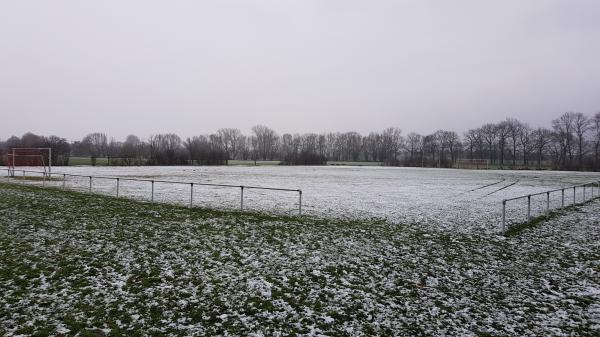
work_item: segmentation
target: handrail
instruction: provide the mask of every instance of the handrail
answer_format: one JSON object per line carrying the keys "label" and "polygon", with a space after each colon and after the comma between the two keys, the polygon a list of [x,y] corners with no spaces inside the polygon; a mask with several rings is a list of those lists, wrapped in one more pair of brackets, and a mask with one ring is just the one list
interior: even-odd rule
{"label": "handrail", "polygon": [[573,196],[572,205],[576,205],[577,201],[577,188],[583,187],[583,202],[586,202],[586,187],[591,185],[591,198],[594,199],[594,187],[595,183],[599,187],[598,193],[598,197],[600,197],[600,181],[594,181],[592,182],[555,189],[511,198],[503,199],[502,202],[502,231],[506,232],[507,228],[506,223],[506,206],[507,202],[523,199],[527,198],[527,214],[526,221],[531,221],[531,198],[540,195],[546,195],[546,214],[550,214],[550,194],[561,191],[561,206],[553,209],[560,209],[565,208],[565,191],[573,189]]}
{"label": "handrail", "polygon": [[[176,184],[189,185],[190,189],[189,205],[193,208],[193,197],[194,185],[199,186],[221,187],[228,188],[237,188],[241,189],[240,208],[242,211],[244,208],[244,189],[268,190],[275,191],[292,192],[299,193],[298,208],[298,215],[302,215],[302,189],[293,189],[269,187],[225,184],[202,183],[198,182],[190,182],[163,180],[132,178],[105,176],[97,176],[51,172],[53,173],[27,170],[1,169],[7,172],[7,178],[14,177],[15,175],[15,171],[22,172],[24,176],[28,173],[40,174],[44,177],[59,176],[63,177],[63,183],[62,188],[65,189],[65,183],[66,177],[77,177],[89,179],[89,192],[92,193],[92,183],[93,179],[101,179],[116,180],[116,196],[119,197],[119,191],[120,181],[151,182],[151,201],[154,202],[154,183]],[[43,181],[43,187],[47,183],[45,178]]]}
{"label": "handrail", "polygon": [[[203,186],[224,187],[229,187],[238,188],[243,187],[249,189],[276,190],[279,191],[300,192],[300,189],[295,189],[279,188],[258,186],[246,185],[218,184],[207,183],[191,182],[164,180],[142,179],[138,178],[130,178],[111,176],[91,176],[95,179],[119,179],[122,181],[134,181],[145,182],[166,183],[183,184],[188,185],[192,183],[195,185]],[[90,175],[86,175],[70,174],[54,172],[52,173],[45,173],[47,175],[51,175],[66,176],[88,178],[90,177]],[[19,172],[32,173],[43,174],[45,172],[26,170],[14,170]],[[8,171],[10,169],[2,169]]]}
{"label": "handrail", "polygon": [[512,198],[504,199],[502,200],[507,202],[510,201],[531,197],[539,195],[543,195],[548,193],[552,193],[564,190],[572,189],[573,188],[587,186],[594,184],[598,184],[600,182],[593,182],[589,183],[571,186],[568,187],[551,190],[546,191],[537,193],[530,194]]}

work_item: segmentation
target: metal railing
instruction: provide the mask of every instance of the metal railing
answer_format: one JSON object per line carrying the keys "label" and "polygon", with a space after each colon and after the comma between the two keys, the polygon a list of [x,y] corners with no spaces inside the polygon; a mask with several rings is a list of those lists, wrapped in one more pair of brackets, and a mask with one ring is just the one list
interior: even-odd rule
{"label": "metal railing", "polygon": [[[93,193],[93,181],[101,179],[115,181],[115,197],[121,197],[121,182],[130,181],[146,183],[150,183],[150,201],[155,203],[155,184],[159,183],[164,184],[180,185],[189,186],[189,198],[188,203],[189,207],[194,207],[194,186],[201,186],[227,188],[234,188],[240,190],[239,210],[244,210],[244,191],[252,189],[257,190],[261,190],[287,192],[293,192],[298,193],[298,215],[302,215],[302,190],[298,189],[291,189],[256,186],[206,183],[147,179],[99,176],[84,175],[60,173],[54,173],[25,170],[1,169],[7,172],[7,182],[11,182],[11,179],[19,179],[24,185],[27,178],[26,174],[33,174],[41,176],[42,187],[46,187],[47,183],[52,181],[53,177],[59,177],[62,183],[61,188],[66,189],[67,177],[76,177],[88,180],[86,188],[89,193]],[[23,175],[18,177],[17,172]]]}
{"label": "metal railing", "polygon": [[[546,215],[550,214],[551,210],[558,210],[570,206],[575,206],[577,203],[577,189],[582,189],[581,203],[594,199],[594,187],[597,186],[598,190],[597,197],[600,197],[600,181],[598,181],[557,189],[532,194],[506,199],[502,200],[502,231],[506,233],[507,227],[506,211],[508,202],[524,199],[527,199],[527,208],[526,219],[523,223],[531,221],[532,217],[532,206],[531,208],[532,197],[544,195],[546,196],[545,201],[545,213]],[[552,208],[551,205],[551,195],[557,193],[560,192],[560,206]],[[566,200],[566,192],[572,191],[572,200]],[[588,200],[587,189],[588,185],[590,188],[590,197]]]}

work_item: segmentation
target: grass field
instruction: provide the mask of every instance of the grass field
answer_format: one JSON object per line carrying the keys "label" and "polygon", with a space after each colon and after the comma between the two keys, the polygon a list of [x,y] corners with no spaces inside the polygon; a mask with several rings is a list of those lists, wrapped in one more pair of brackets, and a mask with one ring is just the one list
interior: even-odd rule
{"label": "grass field", "polygon": [[[71,166],[88,165],[92,165],[92,161],[90,157],[70,157],[69,160],[69,165]],[[104,166],[108,165],[108,159],[106,158],[96,158],[96,165],[99,166]]]}
{"label": "grass field", "polygon": [[[304,214],[330,218],[357,219],[383,218],[398,223],[419,223],[435,230],[444,228],[453,231],[499,232],[502,224],[501,200],[600,180],[598,173],[586,172],[513,171],[472,170],[339,166],[231,166],[181,166],[109,167],[105,166],[57,167],[52,172],[81,175],[86,177],[67,177],[65,184],[67,188],[85,191],[89,189],[89,176],[132,178],[187,182],[284,188],[303,191],[302,210]],[[297,213],[299,206],[298,193],[260,190],[245,190],[244,195],[244,209],[261,210],[283,214]],[[213,188],[196,186],[193,191],[194,204],[207,207],[237,209],[240,205],[240,190],[235,188]],[[155,189],[156,200],[181,204],[189,203],[189,189],[183,185],[156,184]],[[122,181],[120,195],[151,200],[151,182]],[[527,200],[508,202],[506,218],[508,225],[522,222],[527,213]],[[114,180],[104,179],[93,179],[93,191],[116,196],[116,184]],[[532,217],[542,214],[546,211],[546,196],[532,197],[531,208]],[[561,205],[561,193],[553,193],[550,199],[550,206],[555,208]],[[46,182],[46,186],[62,187],[62,182]],[[583,198],[583,189],[578,189],[576,199],[579,203]],[[572,193],[566,193],[565,202],[571,204],[573,197]],[[5,180],[5,171],[0,173],[0,182]],[[586,199],[592,194],[588,188]],[[600,189],[593,192],[600,196]]]}
{"label": "grass field", "polygon": [[149,203],[27,186],[0,184],[0,335],[169,335],[336,335],[347,336],[398,335],[454,335],[459,336],[554,335],[596,336],[600,331],[600,236],[598,228],[599,205],[596,201],[511,237],[426,231],[418,224],[394,224],[383,221],[342,221],[270,216],[258,213],[220,212]]}

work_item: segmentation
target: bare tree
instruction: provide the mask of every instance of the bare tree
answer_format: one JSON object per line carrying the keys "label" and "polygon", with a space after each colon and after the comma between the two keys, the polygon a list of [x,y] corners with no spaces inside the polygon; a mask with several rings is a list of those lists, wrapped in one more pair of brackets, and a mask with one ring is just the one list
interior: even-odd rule
{"label": "bare tree", "polygon": [[63,138],[56,136],[52,135],[48,137],[43,137],[44,147],[52,148],[52,157],[50,160],[52,161],[52,165],[62,165],[60,166],[68,165],[70,156],[71,147],[65,138]]}
{"label": "bare tree", "polygon": [[522,125],[521,131],[519,134],[519,142],[522,150],[523,158],[523,164],[528,166],[529,154],[531,150],[531,133],[532,131],[528,124],[524,123]]}
{"label": "bare tree", "polygon": [[128,135],[123,143],[121,151],[121,156],[125,165],[140,165],[142,161],[143,153],[143,145],[139,138],[134,135]]}
{"label": "bare tree", "polygon": [[541,169],[541,164],[545,152],[552,140],[553,132],[550,130],[542,128],[538,128],[531,133],[533,147],[535,151],[537,159],[537,165],[538,169]]}
{"label": "bare tree", "polygon": [[384,130],[382,134],[382,142],[383,150],[385,158],[384,160],[395,165],[398,165],[398,155],[403,145],[403,138],[401,134],[401,129],[393,127]]}
{"label": "bare tree", "polygon": [[108,143],[106,134],[98,132],[94,132],[87,135],[82,139],[81,143],[88,151],[92,161],[92,165],[96,165],[96,157],[104,157],[107,155],[108,147]]}
{"label": "bare tree", "polygon": [[20,146],[24,147],[33,148],[40,147],[44,146],[44,140],[42,136],[39,136],[30,132],[26,132],[21,138],[20,142]]}
{"label": "bare tree", "polygon": [[457,133],[453,131],[446,131],[444,134],[444,140],[450,152],[451,158],[450,168],[451,167],[453,167],[456,161],[458,152],[460,148],[460,139]]}
{"label": "bare tree", "polygon": [[410,133],[407,137],[407,147],[409,154],[409,165],[415,165],[416,153],[420,147],[422,140],[423,136],[420,135],[416,133]]}
{"label": "bare tree", "polygon": [[227,160],[232,159],[236,159],[238,155],[240,139],[242,138],[242,134],[239,129],[231,128],[218,129],[218,134],[220,138],[223,143],[223,148],[227,155]]}
{"label": "bare tree", "polygon": [[154,135],[150,136],[149,141],[150,150],[151,156],[151,160],[152,164],[157,165],[173,165],[178,163],[177,156],[182,144],[180,137],[172,133],[167,134],[162,134]]}
{"label": "bare tree", "polygon": [[494,148],[498,135],[496,126],[493,124],[484,124],[480,129],[481,134],[482,138],[488,147],[490,163],[494,163]]}
{"label": "bare tree", "polygon": [[600,155],[600,111],[593,116],[591,129],[593,133],[593,141],[592,139],[594,150],[594,169],[598,169],[599,165]]}
{"label": "bare tree", "polygon": [[511,141],[512,145],[512,158],[513,166],[517,165],[516,164],[517,154],[517,145],[521,137],[524,127],[523,123],[516,119],[510,118],[506,120],[507,132],[508,136]]}
{"label": "bare tree", "polygon": [[113,138],[111,137],[109,144],[108,143],[107,153],[106,153],[108,165],[111,165],[111,159],[112,159],[119,156],[121,152],[123,145],[121,142],[117,141]]}
{"label": "bare tree", "polygon": [[474,151],[477,145],[477,141],[480,136],[478,129],[471,129],[464,133],[465,145],[466,146],[467,146],[469,154],[469,159],[474,159]]}
{"label": "bare tree", "polygon": [[353,132],[348,132],[343,135],[343,137],[345,140],[345,159],[347,160],[358,161],[362,150],[362,137],[359,133],[352,131]]}
{"label": "bare tree", "polygon": [[380,157],[379,156],[381,144],[381,136],[377,133],[371,132],[364,140],[364,145],[366,148],[369,155],[371,161],[381,161]]}
{"label": "bare tree", "polygon": [[496,131],[498,142],[498,148],[500,152],[500,165],[504,165],[505,151],[510,129],[509,121],[505,121],[498,123],[496,126]]}
{"label": "bare tree", "polygon": [[585,137],[586,133],[590,130],[591,125],[591,121],[588,117],[581,113],[575,113],[573,116],[573,124],[575,136],[576,136],[578,152],[578,163],[579,169],[583,169],[584,164],[583,162],[583,158],[585,150]]}
{"label": "bare tree", "polygon": [[251,128],[256,139],[256,146],[257,156],[263,160],[271,159],[277,148],[278,137],[275,131],[266,126],[262,125],[257,125]]}
{"label": "bare tree", "polygon": [[571,112],[567,112],[559,117],[559,118],[552,121],[552,125],[555,132],[556,142],[557,140],[560,149],[557,159],[560,167],[570,167],[573,163],[573,152],[572,148],[575,113]]}

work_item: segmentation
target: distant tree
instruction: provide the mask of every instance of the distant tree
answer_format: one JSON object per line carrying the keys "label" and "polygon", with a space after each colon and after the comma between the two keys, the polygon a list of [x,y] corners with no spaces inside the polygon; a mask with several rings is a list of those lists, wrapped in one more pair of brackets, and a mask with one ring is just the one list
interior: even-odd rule
{"label": "distant tree", "polygon": [[523,161],[524,165],[528,165],[529,156],[531,149],[531,135],[532,131],[530,127],[525,123],[523,123],[522,126],[521,130],[519,134],[519,141],[522,151],[523,157]]}
{"label": "distant tree", "polygon": [[586,134],[590,129],[592,125],[591,121],[588,117],[581,113],[575,113],[573,116],[573,122],[574,132],[576,137],[578,153],[578,165],[579,169],[583,169],[584,166],[583,159],[585,151],[585,138]]}
{"label": "distant tree", "polygon": [[558,156],[556,160],[559,166],[563,168],[570,168],[573,164],[573,145],[572,145],[574,137],[573,135],[575,118],[575,112],[567,112],[551,122],[554,130],[556,143],[557,147],[555,149],[559,151],[554,153]]}
{"label": "distant tree", "polygon": [[239,153],[241,157],[241,159],[246,160],[250,158],[250,144],[251,142],[248,136],[242,136],[238,141],[238,145]]}
{"label": "distant tree", "polygon": [[423,147],[422,166],[439,166],[439,160],[437,155],[439,151],[439,138],[435,133],[425,136],[423,139]]}
{"label": "distant tree", "polygon": [[[360,154],[362,150],[362,136],[357,132],[352,131],[344,134],[343,136],[345,140],[345,160],[358,161],[360,157]],[[316,141],[316,137],[314,140]]]}
{"label": "distant tree", "polygon": [[63,166],[68,165],[70,157],[71,147],[65,138],[63,138],[56,136],[52,135],[48,137],[43,137],[43,147],[52,148],[52,165],[59,166],[57,165]]}
{"label": "distant tree", "polygon": [[490,162],[493,163],[495,162],[495,153],[494,149],[496,142],[498,138],[498,134],[496,125],[488,123],[488,124],[483,125],[480,129],[481,134],[482,138],[487,145],[489,156]]}
{"label": "distant tree", "polygon": [[447,145],[450,152],[450,156],[451,160],[450,167],[453,167],[456,161],[458,154],[460,150],[461,146],[460,138],[456,132],[452,131],[446,131],[444,134],[444,140]]}
{"label": "distant tree", "polygon": [[533,148],[535,151],[537,159],[537,166],[540,170],[544,154],[551,142],[554,133],[550,130],[542,128],[538,128],[531,133]]}
{"label": "distant tree", "polygon": [[242,138],[242,134],[239,129],[231,128],[226,128],[224,129],[219,129],[218,134],[222,142],[224,151],[225,151],[227,156],[227,160],[232,159],[236,159],[238,155],[239,149],[240,139]]}
{"label": "distant tree", "polygon": [[402,136],[401,128],[391,127],[386,129],[382,132],[381,141],[382,146],[383,150],[383,160],[390,164],[399,165],[398,156],[403,146],[404,140]]}
{"label": "distant tree", "polygon": [[498,147],[500,156],[500,165],[504,165],[505,153],[507,143],[511,127],[509,120],[501,122],[495,126],[498,143]]}
{"label": "distant tree", "polygon": [[30,148],[34,148],[43,147],[44,145],[44,140],[42,136],[39,136],[34,134],[30,132],[24,134],[21,138],[20,145],[22,147]]}
{"label": "distant tree", "polygon": [[476,129],[471,129],[464,133],[465,145],[468,150],[469,155],[469,159],[474,159],[474,153],[477,145],[477,141],[479,136],[478,130]]}
{"label": "distant tree", "polygon": [[87,135],[82,139],[81,144],[83,148],[87,150],[87,152],[90,156],[92,161],[92,165],[96,165],[96,158],[101,157],[106,157],[108,150],[108,143],[106,134],[98,132],[94,132]]}
{"label": "distant tree", "polygon": [[319,156],[326,159],[327,160],[328,159],[327,154],[327,140],[325,135],[324,134],[320,134],[318,137],[318,150]]}
{"label": "distant tree", "polygon": [[516,164],[517,154],[517,144],[521,139],[524,128],[524,124],[516,119],[510,118],[506,120],[507,132],[508,137],[511,141],[512,147],[512,158],[513,166],[517,165]]}
{"label": "distant tree", "polygon": [[600,166],[600,111],[593,116],[591,127],[592,134],[593,134],[592,139],[594,151],[594,169],[598,170]]}
{"label": "distant tree", "polygon": [[408,163],[412,166],[416,164],[415,162],[417,153],[418,150],[422,141],[423,136],[419,134],[415,133],[410,133],[407,137],[407,149],[409,153],[409,159]]}
{"label": "distant tree", "polygon": [[21,139],[13,135],[6,140],[5,143],[6,148],[9,149],[16,147],[22,147],[21,140]]}
{"label": "distant tree", "polygon": [[252,128],[256,143],[257,156],[263,160],[271,159],[277,148],[278,137],[275,131],[266,126],[262,125],[257,125]]}
{"label": "distant tree", "polygon": [[120,155],[122,159],[124,165],[141,165],[143,161],[143,144],[141,140],[135,135],[128,135],[122,145]]}
{"label": "distant tree", "polygon": [[150,155],[151,163],[155,165],[174,165],[183,163],[184,161],[180,154],[182,145],[181,138],[175,134],[171,133],[166,134],[151,135],[149,139]]}

